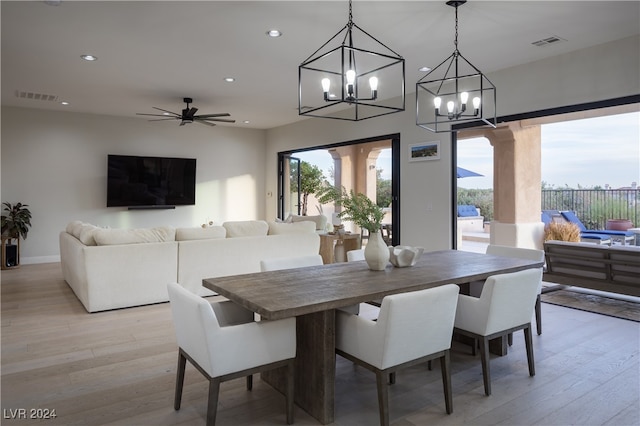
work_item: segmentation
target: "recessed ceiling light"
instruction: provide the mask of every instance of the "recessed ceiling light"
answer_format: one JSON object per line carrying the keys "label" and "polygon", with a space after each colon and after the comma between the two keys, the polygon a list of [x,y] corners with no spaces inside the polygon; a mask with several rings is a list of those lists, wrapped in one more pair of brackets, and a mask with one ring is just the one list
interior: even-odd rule
{"label": "recessed ceiling light", "polygon": [[224,81],[229,82],[234,82],[235,80],[235,78],[233,77],[226,77],[225,76]]}
{"label": "recessed ceiling light", "polygon": [[424,66],[418,69],[420,70],[418,71],[425,72],[431,71],[431,68],[426,66]]}
{"label": "recessed ceiling light", "polygon": [[271,29],[266,32],[266,34],[270,37],[276,38],[282,36],[282,32],[276,29]]}
{"label": "recessed ceiling light", "polygon": [[98,59],[97,56],[92,55],[88,54],[84,54],[86,55],[81,55],[81,57],[83,60],[90,61],[96,61]]}
{"label": "recessed ceiling light", "polygon": [[69,105],[69,102],[65,101],[59,102],[62,104],[60,105],[65,105],[65,106]]}

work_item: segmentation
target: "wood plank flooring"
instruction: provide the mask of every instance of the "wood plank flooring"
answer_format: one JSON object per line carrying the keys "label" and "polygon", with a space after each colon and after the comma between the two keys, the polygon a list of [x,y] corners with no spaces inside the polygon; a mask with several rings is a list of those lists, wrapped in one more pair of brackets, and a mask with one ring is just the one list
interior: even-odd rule
{"label": "wood plank flooring", "polygon": [[[162,304],[91,314],[86,312],[62,278],[59,264],[24,265],[18,269],[1,271],[1,425],[47,424],[57,425],[196,425],[205,423],[207,383],[193,367],[188,366],[181,411],[172,410],[177,352],[169,305]],[[537,375],[528,377],[523,334],[517,333],[507,356],[491,358],[493,396],[484,397],[479,356],[472,357],[468,347],[454,342],[451,359],[454,413],[446,415],[438,362],[432,372],[421,366],[401,371],[390,391],[391,422],[397,426],[424,425],[636,425],[640,424],[640,324],[633,322],[547,304],[543,304],[543,335],[533,337]],[[218,425],[285,425],[284,397],[256,377],[253,391],[246,392],[243,379],[222,383],[218,411]],[[377,425],[378,417],[375,378],[373,374],[338,357],[336,385],[336,425]],[[44,421],[14,418],[37,408],[55,410],[57,418]],[[318,423],[296,406],[296,425],[314,425]],[[376,315],[365,304],[363,315]]]}

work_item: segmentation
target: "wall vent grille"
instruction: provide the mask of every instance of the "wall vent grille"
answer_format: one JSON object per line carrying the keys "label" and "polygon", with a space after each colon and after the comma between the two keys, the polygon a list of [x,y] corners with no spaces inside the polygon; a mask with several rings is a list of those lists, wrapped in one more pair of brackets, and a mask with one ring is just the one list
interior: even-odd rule
{"label": "wall vent grille", "polygon": [[566,40],[557,36],[553,36],[533,42],[532,44],[539,47],[545,46],[551,44],[555,44],[559,42],[563,42],[566,41]]}
{"label": "wall vent grille", "polygon": [[24,99],[43,101],[57,101],[58,97],[57,95],[46,94],[30,92],[26,91],[16,90],[15,93],[16,97]]}

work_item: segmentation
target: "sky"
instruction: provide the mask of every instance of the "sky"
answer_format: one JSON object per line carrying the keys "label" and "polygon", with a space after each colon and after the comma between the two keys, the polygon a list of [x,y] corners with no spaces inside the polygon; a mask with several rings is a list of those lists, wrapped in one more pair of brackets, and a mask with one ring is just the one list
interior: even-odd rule
{"label": "sky", "polygon": [[[568,187],[575,188],[589,188],[608,185],[612,188],[630,187],[633,181],[640,185],[640,112],[631,113],[542,125],[541,135],[542,143],[541,173],[543,181],[549,186],[560,188]],[[493,150],[486,138],[458,140],[458,166],[486,175],[481,177],[458,179],[459,188],[491,188],[493,184]]]}
{"label": "sky", "polygon": [[[548,185],[556,188],[573,187],[590,188],[596,186],[604,187],[608,184],[611,188],[630,187],[633,181],[640,185],[640,112],[631,113],[542,125],[542,180]],[[459,179],[458,186],[464,188],[493,188],[493,149],[486,138],[458,140],[458,166],[480,173],[485,176]],[[296,157],[319,166],[328,178],[333,161],[326,150],[298,153]],[[383,169],[382,177],[389,180],[391,176],[391,149],[381,151],[376,167]]]}

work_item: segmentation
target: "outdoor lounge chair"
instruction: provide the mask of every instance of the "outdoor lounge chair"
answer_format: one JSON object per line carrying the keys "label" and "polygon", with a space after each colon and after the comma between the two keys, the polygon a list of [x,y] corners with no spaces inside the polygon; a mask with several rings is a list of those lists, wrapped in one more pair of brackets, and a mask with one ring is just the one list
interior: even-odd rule
{"label": "outdoor lounge chair", "polygon": [[635,234],[629,231],[611,230],[588,230],[576,215],[570,211],[564,211],[560,213],[564,219],[578,226],[581,232],[581,239],[586,235],[594,235],[609,236],[613,240],[617,240],[621,241],[623,245],[629,244],[633,244],[635,238]]}

